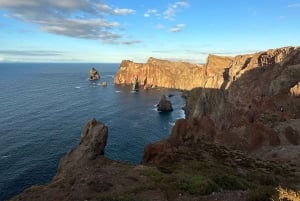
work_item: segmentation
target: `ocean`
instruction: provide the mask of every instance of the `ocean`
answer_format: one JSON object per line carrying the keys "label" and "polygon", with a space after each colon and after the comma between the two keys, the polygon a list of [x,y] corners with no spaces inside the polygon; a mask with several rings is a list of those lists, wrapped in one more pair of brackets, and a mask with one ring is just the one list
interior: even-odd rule
{"label": "ocean", "polygon": [[[182,108],[185,100],[181,97],[181,92],[174,90],[162,89],[142,90],[137,93],[131,93],[131,87],[117,86],[113,84],[113,78],[120,64],[54,63],[1,63],[0,68],[0,201],[5,200],[21,192],[25,189],[35,184],[44,184],[50,181],[56,172],[59,161],[67,151],[76,147],[79,142],[81,132],[86,122],[93,117],[107,125],[109,129],[107,145],[105,151],[105,156],[111,159],[137,164],[141,161],[145,145],[161,140],[169,135],[172,127],[177,119],[185,117]],[[163,94],[175,96],[169,97],[173,105],[174,111],[166,114],[162,114],[156,111],[156,105]],[[95,67],[101,74],[101,79],[97,82],[88,81],[88,72],[91,67]],[[105,80],[109,86],[103,87],[99,84]]]}

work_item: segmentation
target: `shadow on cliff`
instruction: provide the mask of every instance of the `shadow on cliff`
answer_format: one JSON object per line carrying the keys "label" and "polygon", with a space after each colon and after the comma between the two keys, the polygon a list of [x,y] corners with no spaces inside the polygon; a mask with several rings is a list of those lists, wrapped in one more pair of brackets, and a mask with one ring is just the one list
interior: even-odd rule
{"label": "shadow on cliff", "polygon": [[[280,152],[270,152],[269,155],[262,155],[266,159],[290,161],[291,158],[295,157],[292,161],[300,166],[300,157],[294,149],[299,150],[299,146],[294,147],[300,143],[300,129],[298,124],[300,116],[300,101],[299,97],[292,97],[289,89],[299,82],[300,72],[299,67],[293,67],[298,61],[282,65],[278,64],[261,67],[253,67],[249,70],[245,70],[238,76],[233,79],[229,75],[229,69],[225,68],[223,73],[224,81],[219,89],[205,88],[195,88],[189,91],[183,93],[187,100],[185,109],[186,115],[186,119],[177,121],[168,140],[171,144],[158,143],[159,147],[155,149],[153,155],[145,148],[144,162],[155,161],[160,161],[159,157],[165,157],[158,153],[162,149],[170,149],[169,145],[174,147],[184,144],[196,144],[203,139],[216,143],[232,147],[236,149],[253,152],[258,151],[263,147],[269,150],[283,146],[289,147],[292,152],[290,157]],[[247,66],[248,59],[243,66]]]}
{"label": "shadow on cliff", "polygon": [[[300,165],[299,145],[300,141],[299,131],[300,103],[299,98],[290,96],[290,88],[299,82],[299,70],[277,64],[264,67],[256,67],[246,71],[234,80],[230,80],[228,68],[224,72],[224,81],[220,89],[202,88],[195,88],[183,94],[187,98],[186,109],[186,119],[177,120],[169,137],[157,143],[148,145],[144,150],[143,164],[152,165],[162,167],[162,171],[171,174],[181,168],[182,164],[189,164],[197,169],[197,174],[212,175],[212,181],[216,177],[222,177],[221,181],[226,183],[228,178],[238,178],[223,189],[231,188],[242,181],[252,183],[250,197],[254,196],[253,200],[268,200],[271,196],[280,197],[282,192],[278,186],[283,186],[289,189],[300,190],[298,183],[300,178],[298,174]],[[230,171],[243,173],[240,175],[231,175]],[[295,193],[294,199],[299,199],[299,195]],[[285,161],[285,167],[278,163]],[[264,154],[266,150],[270,151],[269,155]],[[240,186],[235,189],[244,190]],[[271,179],[275,174],[277,179]],[[205,167],[210,170],[204,171]]]}

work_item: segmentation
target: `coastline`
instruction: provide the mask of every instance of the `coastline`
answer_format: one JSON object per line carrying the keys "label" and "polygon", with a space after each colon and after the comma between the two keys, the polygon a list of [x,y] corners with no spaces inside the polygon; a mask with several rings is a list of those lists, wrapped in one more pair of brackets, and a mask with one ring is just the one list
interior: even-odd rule
{"label": "coastline", "polygon": [[[285,189],[294,189],[299,192],[298,180],[300,175],[298,158],[291,162],[293,155],[287,156],[280,152],[276,152],[276,157],[271,157],[266,154],[271,150],[280,147],[290,150],[292,144],[294,149],[299,150],[297,134],[298,130],[299,114],[296,108],[299,104],[298,97],[289,94],[289,89],[298,83],[300,48],[282,48],[244,57],[240,56],[236,57],[240,63],[226,61],[222,63],[222,57],[211,57],[215,62],[209,61],[201,78],[201,85],[197,88],[187,92],[186,112],[186,119],[178,120],[175,124],[169,137],[157,143],[148,145],[145,150],[142,164],[134,166],[105,159],[101,154],[92,160],[86,159],[84,155],[74,161],[72,154],[81,149],[80,145],[68,154],[63,161],[70,161],[70,165],[60,165],[58,173],[51,183],[46,186],[35,186],[11,200],[79,200],[83,199],[92,200],[145,200],[155,198],[159,200],[211,200],[227,196],[228,200],[253,200],[277,194],[284,194]],[[279,107],[268,107],[274,103],[280,102],[284,107],[284,111]],[[270,55],[276,59],[264,60],[263,54]],[[202,185],[206,187],[203,191],[199,190]],[[257,94],[264,98],[257,100]],[[274,129],[281,131],[274,135]],[[157,86],[155,79],[151,85]],[[230,62],[230,71],[226,71]],[[122,80],[116,76],[114,80]],[[136,76],[134,71],[130,76]],[[265,81],[270,81],[270,87]],[[271,120],[268,114],[273,115]],[[290,132],[285,130],[290,127]],[[300,196],[296,193],[296,199]]]}

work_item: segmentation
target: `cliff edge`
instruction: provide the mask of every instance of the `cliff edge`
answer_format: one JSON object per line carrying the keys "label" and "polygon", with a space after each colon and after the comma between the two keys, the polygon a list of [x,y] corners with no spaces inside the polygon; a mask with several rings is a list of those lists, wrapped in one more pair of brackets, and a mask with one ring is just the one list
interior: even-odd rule
{"label": "cliff edge", "polygon": [[[118,162],[107,159],[103,155],[108,132],[107,127],[102,123],[93,119],[88,122],[83,130],[80,142],[77,148],[69,152],[60,162],[57,174],[49,184],[45,185],[33,186],[10,200],[17,201],[51,201],[55,200],[66,201],[77,201],[81,200],[98,201],[207,201],[221,200],[226,201],[248,201],[273,199],[277,200],[282,199],[299,200],[299,194],[291,189],[300,189],[299,182],[300,169],[289,165],[268,161],[264,161],[250,156],[244,152],[227,148],[210,142],[208,138],[188,139],[189,131],[184,138],[176,132],[172,132],[170,138],[153,145],[149,145],[145,150],[143,164],[133,165]],[[211,120],[205,119],[198,124],[209,136],[214,134]],[[178,124],[173,129],[184,131]]]}

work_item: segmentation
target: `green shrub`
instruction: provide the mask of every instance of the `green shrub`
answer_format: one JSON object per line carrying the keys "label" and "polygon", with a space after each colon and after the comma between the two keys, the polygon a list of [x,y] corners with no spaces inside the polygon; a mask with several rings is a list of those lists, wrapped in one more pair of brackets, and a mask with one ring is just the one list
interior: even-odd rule
{"label": "green shrub", "polygon": [[194,176],[190,176],[180,180],[179,183],[179,188],[182,190],[189,192],[190,194],[205,195],[211,194],[213,192],[218,190],[218,187],[216,183],[210,179],[206,177],[198,175]]}
{"label": "green shrub", "polygon": [[225,190],[246,190],[248,188],[248,184],[244,179],[236,177],[237,176],[229,175],[218,175],[214,177],[213,180],[218,186]]}
{"label": "green shrub", "polygon": [[156,168],[149,168],[143,171],[143,175],[144,175],[150,178],[152,181],[157,182],[161,182],[164,177],[164,174]]}

